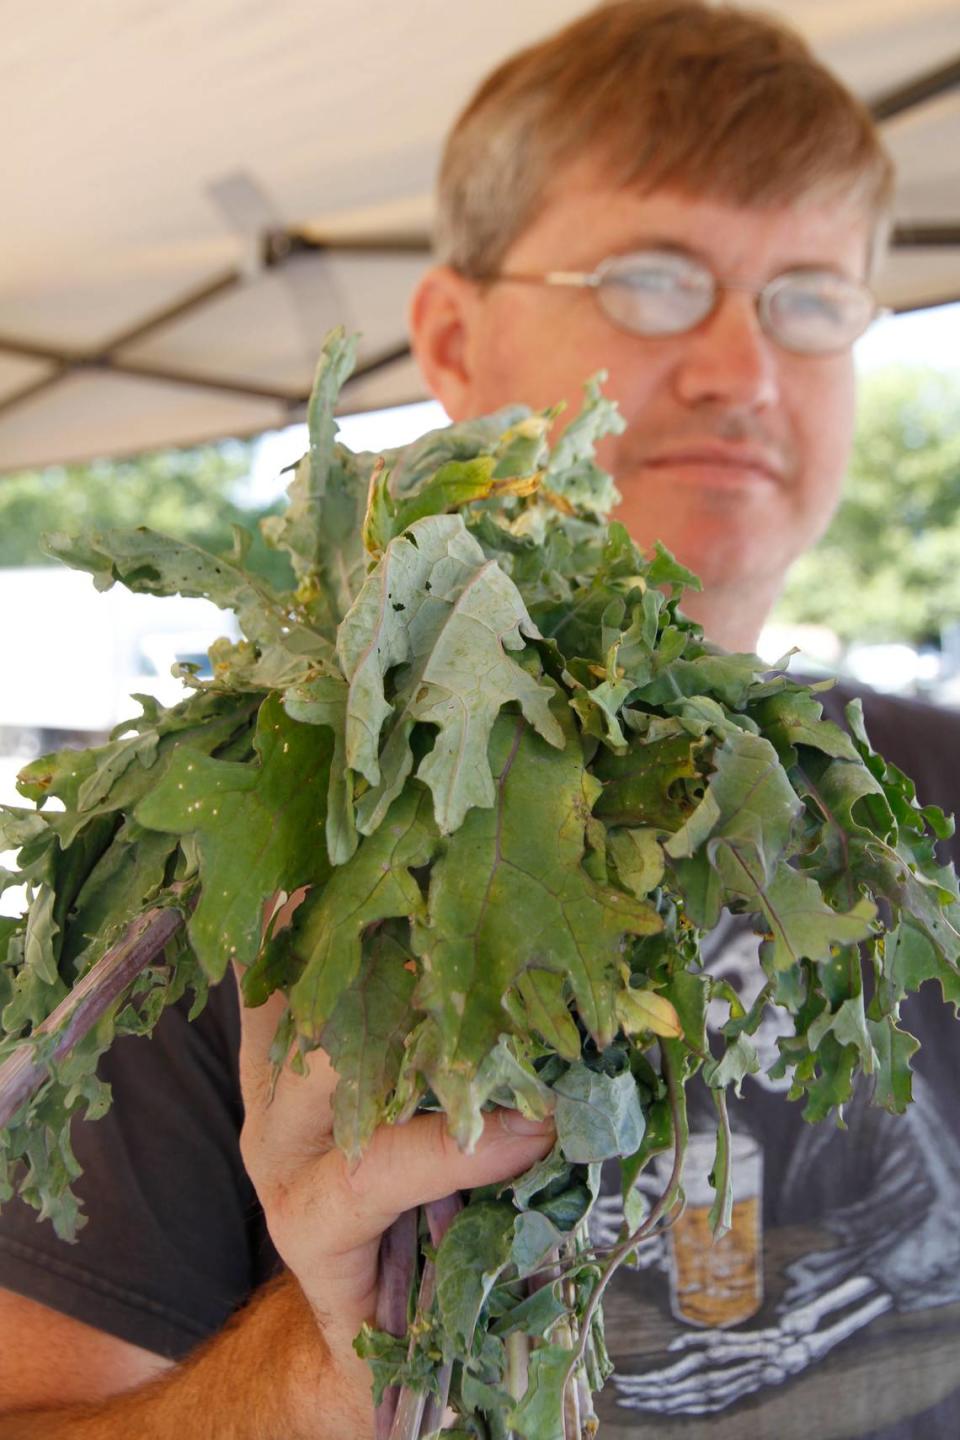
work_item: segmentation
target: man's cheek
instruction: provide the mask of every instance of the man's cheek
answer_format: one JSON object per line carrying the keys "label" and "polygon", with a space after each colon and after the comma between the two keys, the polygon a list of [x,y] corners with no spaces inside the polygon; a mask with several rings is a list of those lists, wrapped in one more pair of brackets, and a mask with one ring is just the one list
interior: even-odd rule
{"label": "man's cheek", "polygon": [[619,437],[615,435],[609,435],[598,441],[596,454],[597,462],[603,469],[609,471],[617,480],[618,470],[618,457],[620,450]]}

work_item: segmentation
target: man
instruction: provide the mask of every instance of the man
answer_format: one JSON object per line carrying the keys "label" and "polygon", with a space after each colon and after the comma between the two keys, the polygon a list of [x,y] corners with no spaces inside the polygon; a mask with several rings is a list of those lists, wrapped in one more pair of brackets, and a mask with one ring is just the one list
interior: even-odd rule
{"label": "man", "polygon": [[[414,345],[429,385],[456,420],[518,399],[539,406],[576,397],[582,379],[603,366],[628,426],[604,451],[624,496],[621,516],[640,541],[665,540],[706,582],[689,607],[716,641],[750,649],[791,561],[822,533],[837,500],[853,423],[852,339],[872,308],[864,287],[890,195],[890,168],[865,113],[789,33],[763,19],[680,0],[620,0],[511,61],[484,84],[451,137],[441,182],[440,263],[419,286],[411,308]],[[277,1017],[273,1004],[244,1016],[239,1060],[245,1121],[233,1075],[238,1029],[235,994],[224,986],[192,1028],[174,1012],[132,1063],[111,1055],[117,1110],[82,1135],[90,1224],[70,1251],[9,1207],[0,1221],[0,1273],[10,1289],[0,1299],[0,1440],[105,1440],[112,1436],[365,1437],[373,1433],[368,1374],[349,1342],[374,1309],[378,1235],[407,1206],[518,1172],[551,1148],[552,1132],[504,1111],[490,1119],[475,1156],[460,1156],[434,1116],[380,1134],[352,1176],[329,1143],[332,1073],[317,1053],[306,1082],[286,1075],[269,1105],[267,1053]],[[604,1437],[806,1435],[892,1439],[960,1434],[955,1305],[955,1140],[934,1099],[908,1134],[866,1119],[863,1132],[803,1148],[793,1106],[747,1082],[743,1129],[763,1132],[768,1180],[767,1307],[744,1329],[699,1332],[671,1311],[669,1255],[624,1282],[612,1299],[619,1378],[604,1400]],[[956,1064],[937,1058],[927,1087],[956,1091]],[[256,1198],[285,1273],[267,1282],[274,1260]],[[222,1331],[225,1316],[252,1291],[253,1298]],[[616,1224],[615,1205],[605,1201],[599,1219]],[[938,1306],[936,1338],[929,1335],[929,1303]],[[737,937],[717,963],[731,966]],[[136,1239],[115,1255],[117,1234]]]}

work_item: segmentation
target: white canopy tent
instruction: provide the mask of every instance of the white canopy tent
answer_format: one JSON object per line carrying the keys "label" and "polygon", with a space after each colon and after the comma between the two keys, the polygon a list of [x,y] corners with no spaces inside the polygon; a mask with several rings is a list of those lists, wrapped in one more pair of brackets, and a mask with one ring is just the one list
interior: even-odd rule
{"label": "white canopy tent", "polygon": [[[471,89],[494,62],[583,10],[583,0],[365,0],[272,0],[93,0],[84,6],[22,7],[7,0],[0,68],[0,142],[7,209],[0,235],[0,471],[258,432],[301,419],[322,334],[335,322],[362,333],[359,370],[343,399],[353,411],[423,398],[422,386],[405,346],[405,298],[427,259],[433,176],[444,132]],[[953,0],[796,0],[771,5],[805,32],[821,55],[875,108],[900,169],[895,248],[880,285],[883,301],[903,310],[960,298],[960,6]]]}

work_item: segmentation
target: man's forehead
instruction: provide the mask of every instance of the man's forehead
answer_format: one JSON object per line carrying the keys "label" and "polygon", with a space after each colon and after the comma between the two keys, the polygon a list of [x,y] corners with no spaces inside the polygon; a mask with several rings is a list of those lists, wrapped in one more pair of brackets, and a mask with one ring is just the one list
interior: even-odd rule
{"label": "man's forehead", "polygon": [[[870,224],[861,207],[830,193],[810,193],[757,207],[711,195],[694,195],[678,186],[645,189],[642,185],[618,183],[604,164],[584,159],[564,167],[555,174],[536,213],[508,252],[509,258],[540,259],[546,266],[591,268],[606,256],[641,246],[681,247],[722,269],[753,275],[809,264],[836,267],[857,275],[865,274]],[[555,257],[535,257],[533,251],[550,251]]]}

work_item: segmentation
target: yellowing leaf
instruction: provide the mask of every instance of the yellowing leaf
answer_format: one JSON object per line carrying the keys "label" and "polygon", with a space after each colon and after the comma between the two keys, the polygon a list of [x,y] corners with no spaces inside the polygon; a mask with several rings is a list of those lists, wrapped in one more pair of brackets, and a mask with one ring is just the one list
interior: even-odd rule
{"label": "yellowing leaf", "polygon": [[627,988],[617,994],[615,1001],[616,1014],[626,1034],[639,1034],[646,1032],[669,1038],[682,1039],[683,1031],[675,1008],[666,997],[654,991]]}

